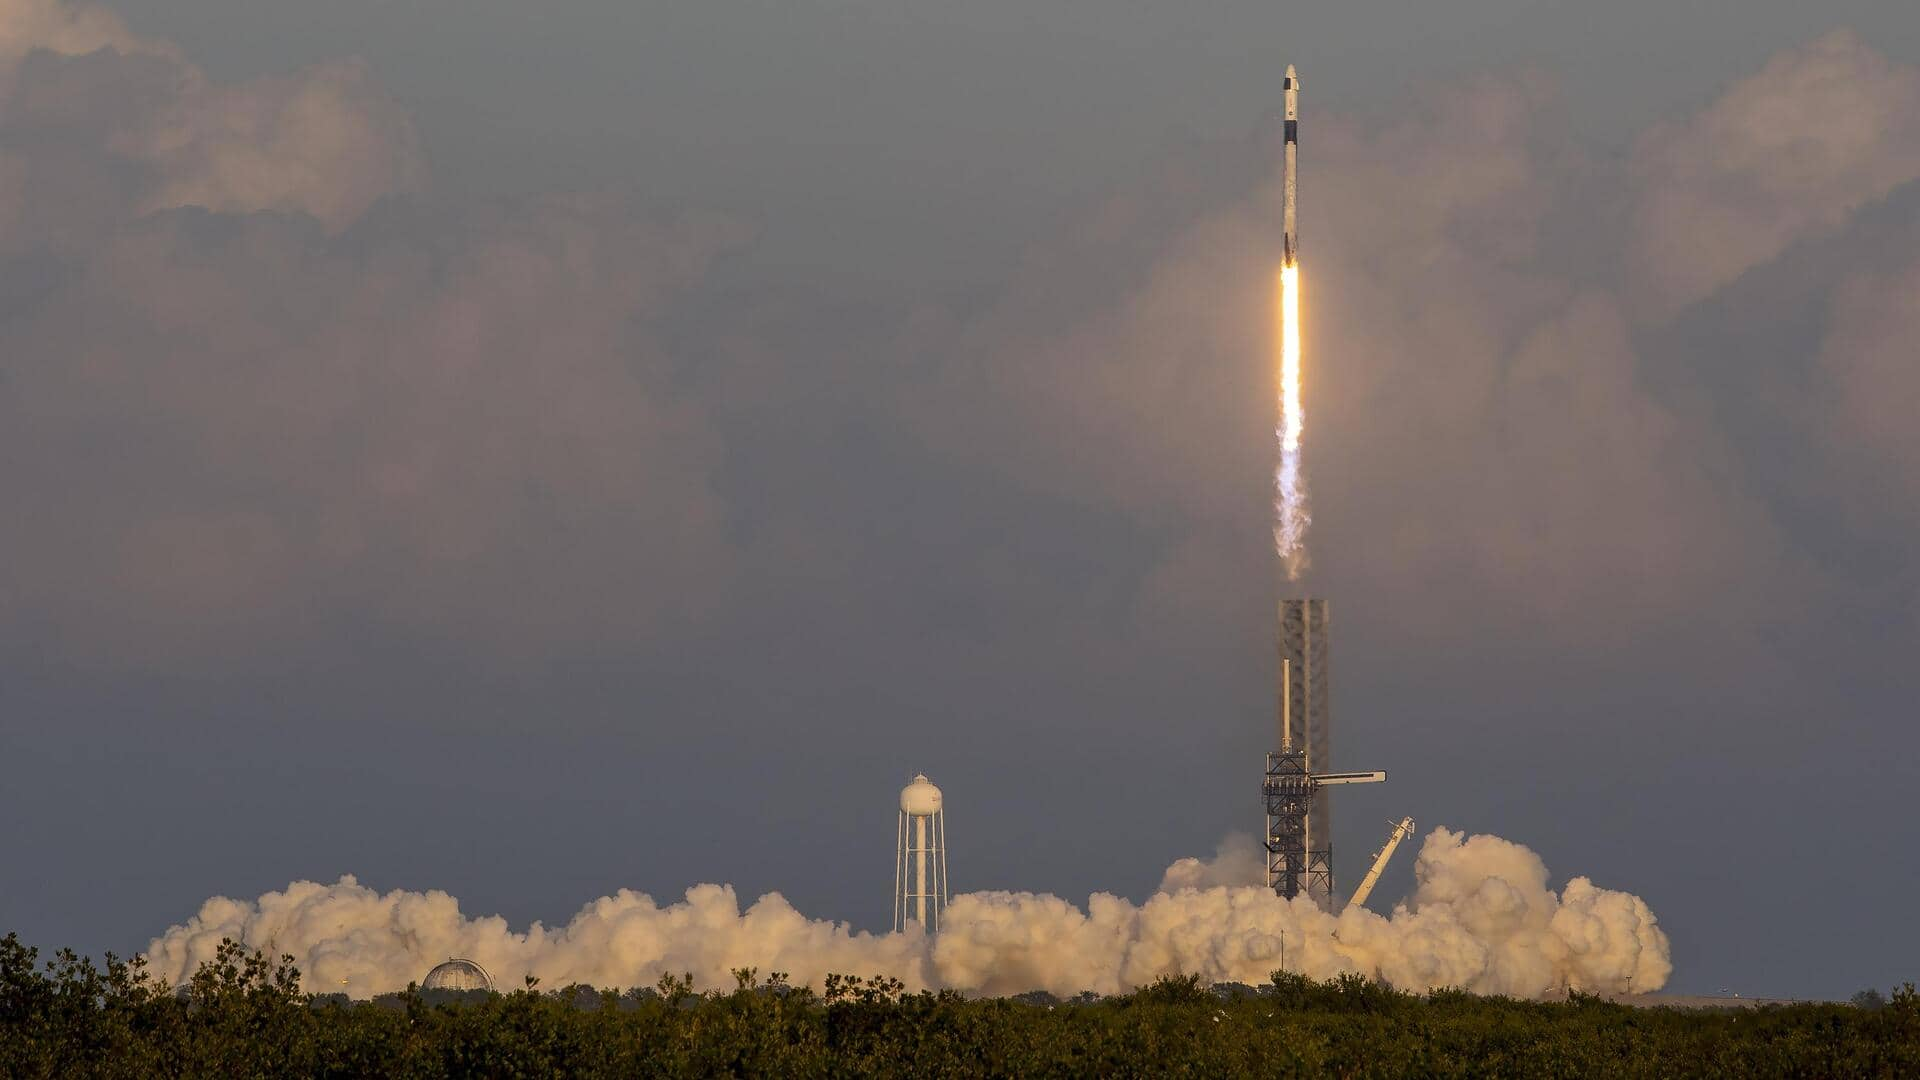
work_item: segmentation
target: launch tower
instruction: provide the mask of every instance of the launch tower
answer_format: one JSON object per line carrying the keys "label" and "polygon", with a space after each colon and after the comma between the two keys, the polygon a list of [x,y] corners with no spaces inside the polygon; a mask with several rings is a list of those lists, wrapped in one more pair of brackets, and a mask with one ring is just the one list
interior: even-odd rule
{"label": "launch tower", "polygon": [[1330,757],[1330,651],[1328,605],[1325,599],[1301,598],[1280,601],[1279,751],[1268,754],[1263,790],[1266,813],[1267,882],[1278,894],[1289,899],[1303,891],[1322,908],[1332,911],[1334,890],[1329,786],[1385,781],[1385,772],[1325,773]]}

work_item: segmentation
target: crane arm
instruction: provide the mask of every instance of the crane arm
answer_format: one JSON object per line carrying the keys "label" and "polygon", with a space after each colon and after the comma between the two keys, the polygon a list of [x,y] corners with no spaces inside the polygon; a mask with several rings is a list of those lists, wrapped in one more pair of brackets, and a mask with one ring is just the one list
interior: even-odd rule
{"label": "crane arm", "polygon": [[1401,822],[1393,826],[1387,842],[1377,854],[1372,866],[1349,900],[1349,906],[1364,906],[1389,860],[1400,842],[1414,830],[1414,820],[1406,816]]}
{"label": "crane arm", "polygon": [[1312,778],[1320,785],[1373,783],[1384,782],[1387,774],[1383,771],[1315,774]]}

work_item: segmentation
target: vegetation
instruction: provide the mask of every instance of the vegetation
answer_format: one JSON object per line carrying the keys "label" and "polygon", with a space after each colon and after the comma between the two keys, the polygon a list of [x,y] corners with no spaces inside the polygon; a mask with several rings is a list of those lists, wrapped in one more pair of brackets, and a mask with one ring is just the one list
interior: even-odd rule
{"label": "vegetation", "polygon": [[951,992],[907,994],[893,978],[830,976],[820,993],[742,969],[732,992],[695,993],[689,977],[666,976],[651,990],[601,993],[587,987],[435,996],[412,990],[367,1002],[303,993],[290,956],[277,961],[229,942],[178,991],[149,976],[140,962],[107,958],[103,970],[65,950],[46,963],[11,935],[0,942],[0,1077],[284,1076],[403,1077],[484,1076],[1153,1076],[1788,1075],[1831,1077],[1920,1075],[1920,997],[1909,983],[1874,1008],[1821,1004],[1719,1011],[1631,1008],[1580,995],[1565,1003],[1532,1002],[1446,991],[1414,996],[1352,975],[1323,984],[1282,972],[1267,987],[1203,987],[1193,978],[1169,978],[1120,998],[970,999]]}

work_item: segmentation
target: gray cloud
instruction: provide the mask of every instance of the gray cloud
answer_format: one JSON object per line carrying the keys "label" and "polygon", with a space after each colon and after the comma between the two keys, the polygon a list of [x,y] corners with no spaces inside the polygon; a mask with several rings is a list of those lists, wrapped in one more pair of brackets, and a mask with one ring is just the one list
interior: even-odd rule
{"label": "gray cloud", "polygon": [[1661,124],[1641,138],[1632,163],[1640,194],[1632,225],[1631,248],[1634,282],[1657,317],[1707,296],[1748,269],[1773,260],[1798,241],[1837,230],[1853,212],[1920,175],[1920,70],[1893,62],[1844,28],[1773,58],[1758,72],[1731,85],[1713,104],[1683,121]]}
{"label": "gray cloud", "polygon": [[0,398],[7,484],[43,509],[0,525],[14,558],[6,592],[72,650],[177,661],[183,653],[292,645],[279,635],[312,619],[369,618],[431,637],[452,631],[511,650],[584,634],[670,633],[710,605],[729,572],[721,508],[709,484],[723,449],[703,406],[680,391],[656,321],[716,255],[740,243],[739,228],[722,220],[646,220],[617,200],[558,199],[421,223],[400,209],[335,239],[301,218],[225,218],[187,211],[158,214],[113,235],[54,293],[3,329],[11,366]]}
{"label": "gray cloud", "polygon": [[[1046,497],[1116,507],[1158,547],[1129,604],[1134,627],[1205,627],[1212,612],[1243,602],[1268,462],[1273,176],[1262,131],[1198,175],[1188,155],[1091,207],[1072,228],[1035,246],[1000,296],[978,312],[881,315],[880,349],[918,361],[810,370],[741,312],[715,323],[693,300],[712,261],[748,235],[724,219],[642,220],[620,199],[552,199],[450,212],[401,203],[363,218],[373,200],[417,184],[420,173],[408,123],[351,63],[227,87],[107,26],[108,52],[28,52],[5,115],[16,130],[47,133],[11,157],[25,197],[73,190],[74,145],[122,168],[115,219],[60,237],[11,232],[67,259],[64,283],[5,331],[22,364],[6,385],[15,480],[62,508],[14,525],[14,542],[46,559],[8,591],[66,638],[124,599],[120,634],[177,624],[246,635],[314,616],[313,598],[429,635],[447,626],[510,648],[724,611],[725,581],[807,555],[858,550],[849,528],[800,506],[758,515],[755,551],[731,540],[715,478],[741,420],[820,379],[843,387],[842,415],[887,417],[931,450]],[[1468,79],[1389,126],[1320,117],[1307,202],[1320,244],[1308,264],[1309,472],[1318,490],[1322,587],[1367,580],[1407,601],[1409,647],[1431,647],[1452,633],[1450,610],[1469,600],[1500,624],[1564,647],[1615,642],[1749,590],[1792,563],[1712,419],[1646,386],[1631,326],[1647,316],[1635,294],[1559,264],[1543,239],[1554,220],[1580,213],[1547,82],[1533,77]],[[1721,189],[1712,169],[1752,169],[1758,151],[1739,137],[1773,100],[1767,71],[1643,143],[1635,162],[1640,223]],[[1909,175],[1906,132],[1889,114],[1844,138],[1810,175],[1771,196],[1808,205],[1773,235],[1783,244]],[[1826,102],[1873,98],[1920,82],[1842,33],[1772,62]],[[1631,277],[1705,283],[1667,289],[1654,311],[1725,278],[1687,261],[1725,246],[1648,247],[1643,230],[1629,239]],[[1702,570],[1697,552],[1730,553]]]}
{"label": "gray cloud", "polygon": [[364,65],[351,61],[327,62],[290,76],[227,84],[214,81],[165,43],[138,38],[98,7],[64,5],[55,0],[6,0],[0,18],[8,27],[0,41],[0,234],[12,251],[48,243],[70,252],[97,241],[105,230],[155,211],[190,206],[221,212],[281,211],[310,214],[337,231],[353,221],[382,196],[419,189],[425,168],[409,118],[377,89]]}
{"label": "gray cloud", "polygon": [[64,3],[59,0],[0,0],[0,63],[10,64],[34,50],[46,50],[60,55],[77,56],[108,48],[123,53],[143,53],[170,58],[177,57],[177,50],[165,43],[140,38],[129,31],[121,20],[110,11],[97,5]]}
{"label": "gray cloud", "polygon": [[1850,479],[1842,493],[1861,526],[1881,532],[1890,526],[1906,533],[1920,524],[1920,423],[1916,423],[1914,403],[1920,401],[1920,267],[1918,261],[1899,269],[1851,274],[1835,290],[1828,333],[1819,351],[1818,367],[1825,390],[1815,398],[1825,449],[1841,474]]}

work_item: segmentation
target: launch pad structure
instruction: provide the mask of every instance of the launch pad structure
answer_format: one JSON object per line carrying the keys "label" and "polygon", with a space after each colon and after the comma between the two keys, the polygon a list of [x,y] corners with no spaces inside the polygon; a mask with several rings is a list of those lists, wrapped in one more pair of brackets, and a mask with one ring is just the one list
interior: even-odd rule
{"label": "launch pad structure", "polygon": [[1330,626],[1327,600],[1315,598],[1292,598],[1279,601],[1279,751],[1268,753],[1263,789],[1266,813],[1267,885],[1289,900],[1303,891],[1324,910],[1335,910],[1329,786],[1384,782],[1384,771],[1341,773],[1323,772],[1331,758],[1330,687]]}

